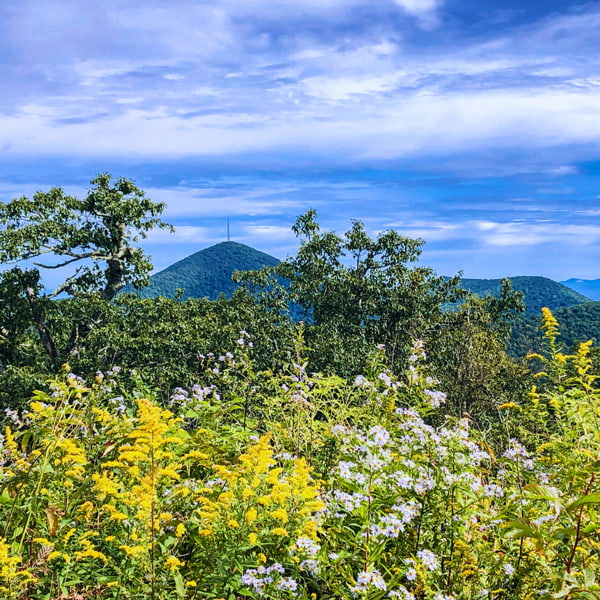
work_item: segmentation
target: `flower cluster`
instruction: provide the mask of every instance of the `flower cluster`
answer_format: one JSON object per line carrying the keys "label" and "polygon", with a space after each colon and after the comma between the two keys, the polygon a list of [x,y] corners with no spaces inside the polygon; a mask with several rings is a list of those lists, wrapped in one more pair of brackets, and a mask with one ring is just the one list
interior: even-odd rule
{"label": "flower cluster", "polygon": [[277,562],[267,567],[262,565],[257,568],[247,569],[241,579],[242,583],[253,590],[260,596],[264,595],[267,591],[274,590],[281,592],[290,592],[293,596],[299,584],[291,577],[284,577],[285,570],[283,566]]}

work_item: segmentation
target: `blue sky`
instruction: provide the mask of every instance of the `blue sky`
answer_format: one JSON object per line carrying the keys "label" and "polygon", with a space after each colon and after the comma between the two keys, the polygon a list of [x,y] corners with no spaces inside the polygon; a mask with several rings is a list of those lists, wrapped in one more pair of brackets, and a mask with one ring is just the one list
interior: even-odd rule
{"label": "blue sky", "polygon": [[488,0],[219,0],[22,0],[0,4],[0,46],[2,85],[0,100],[0,200],[57,187],[82,195],[95,174],[106,171],[134,179],[152,199],[169,204],[164,217],[176,226],[177,233],[152,235],[145,245],[158,269],[225,238],[226,218],[230,217],[232,238],[282,258],[298,247],[290,228],[296,216],[312,206],[324,227],[343,233],[353,219],[363,220],[371,234],[391,228],[426,241],[421,262],[448,276],[462,270],[467,278],[541,274],[555,279],[600,277],[600,2]]}

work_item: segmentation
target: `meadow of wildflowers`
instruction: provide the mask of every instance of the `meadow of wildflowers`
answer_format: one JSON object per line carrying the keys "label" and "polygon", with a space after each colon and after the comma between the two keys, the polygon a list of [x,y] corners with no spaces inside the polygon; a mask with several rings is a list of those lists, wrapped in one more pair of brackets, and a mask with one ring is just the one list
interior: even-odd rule
{"label": "meadow of wildflowers", "polygon": [[425,366],[424,345],[415,343],[406,373],[394,374],[385,367],[382,350],[376,348],[366,373],[349,382],[335,376],[307,373],[301,355],[280,373],[256,373],[253,368],[251,339],[241,332],[237,348],[220,356],[201,357],[210,363],[210,380],[175,390],[168,406],[160,406],[140,381],[134,389],[120,388],[118,367],[86,382],[64,367],[63,375],[35,394],[26,411],[7,411],[0,466],[0,597],[18,600],[132,599],[262,599],[339,600],[398,598],[405,600],[450,600],[556,598],[599,599],[600,408],[587,342],[571,355],[562,353],[556,342],[557,324],[548,310],[543,317],[549,353],[535,357],[540,370],[536,387],[521,403],[502,404],[494,431],[475,428],[467,415],[459,419],[444,416],[445,395]]}

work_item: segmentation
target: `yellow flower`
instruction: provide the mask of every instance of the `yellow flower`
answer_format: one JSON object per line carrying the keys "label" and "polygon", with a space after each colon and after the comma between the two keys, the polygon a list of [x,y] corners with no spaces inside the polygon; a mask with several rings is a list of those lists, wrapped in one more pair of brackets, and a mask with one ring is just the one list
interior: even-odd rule
{"label": "yellow flower", "polygon": [[103,499],[107,496],[119,496],[119,490],[115,481],[107,474],[100,475],[96,473],[92,474],[92,479],[95,483],[94,489],[100,498]]}
{"label": "yellow flower", "polygon": [[287,512],[284,508],[280,508],[270,513],[271,517],[282,522],[283,523],[287,523],[288,521],[288,516]]}
{"label": "yellow flower", "polygon": [[109,513],[109,520],[122,521],[128,519],[127,515],[123,513],[117,509],[113,506],[108,504],[103,504],[102,508],[105,512]]}
{"label": "yellow flower", "polygon": [[125,552],[127,556],[131,556],[136,557],[144,554],[147,550],[142,546],[138,545],[134,546],[122,545],[118,548]]}
{"label": "yellow flower", "polygon": [[165,565],[169,571],[176,571],[181,567],[185,565],[185,563],[181,561],[176,557],[172,556],[171,556],[166,559],[165,564]]}
{"label": "yellow flower", "polygon": [[66,544],[73,535],[75,534],[76,530],[77,529],[73,528],[66,533],[63,539],[63,542]]}
{"label": "yellow flower", "polygon": [[258,513],[257,512],[256,508],[252,507],[246,512],[245,520],[246,519],[247,524],[252,524],[257,518]]}
{"label": "yellow flower", "polygon": [[286,537],[289,535],[286,529],[279,527],[278,527],[271,530],[271,533],[274,535]]}
{"label": "yellow flower", "polygon": [[[80,551],[76,551],[74,554],[77,561],[82,560],[86,558],[93,558],[100,559],[106,562],[109,559],[101,552],[96,550],[93,544],[90,540],[86,539],[82,539],[81,542],[85,550]],[[97,535],[97,531],[93,533]]]}
{"label": "yellow flower", "polygon": [[257,534],[254,532],[250,532],[248,535],[248,537],[249,543],[253,545],[256,544],[257,540]]}
{"label": "yellow flower", "polygon": [[194,580],[190,580],[185,583],[186,588],[187,587],[195,587],[197,586],[197,582]]}
{"label": "yellow flower", "polygon": [[176,537],[182,537],[184,534],[186,529],[184,524],[183,523],[179,523],[176,528],[175,533]]}

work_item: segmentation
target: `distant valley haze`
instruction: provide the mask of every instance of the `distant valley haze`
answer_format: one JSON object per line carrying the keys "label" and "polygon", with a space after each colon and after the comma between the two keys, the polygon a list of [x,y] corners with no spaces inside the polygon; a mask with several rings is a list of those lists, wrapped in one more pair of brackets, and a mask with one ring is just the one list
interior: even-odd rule
{"label": "distant valley haze", "polygon": [[154,232],[143,244],[158,271],[202,249],[226,240],[226,222],[230,219],[231,239],[281,259],[296,252],[298,244],[290,228],[297,216],[315,208],[322,226],[342,234],[358,218],[372,236],[388,228],[425,241],[421,262],[443,275],[493,279],[530,274],[565,282],[585,295],[597,298],[600,264],[600,1],[432,0],[157,0],[22,0],[0,4],[0,43],[3,89],[0,99],[0,201],[60,186],[73,195],[84,195],[92,178],[101,171],[132,179],[154,200],[168,203],[164,218],[175,225],[176,233]]}

